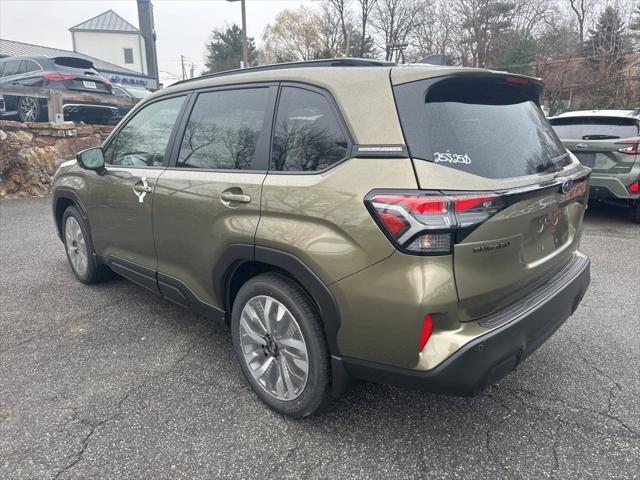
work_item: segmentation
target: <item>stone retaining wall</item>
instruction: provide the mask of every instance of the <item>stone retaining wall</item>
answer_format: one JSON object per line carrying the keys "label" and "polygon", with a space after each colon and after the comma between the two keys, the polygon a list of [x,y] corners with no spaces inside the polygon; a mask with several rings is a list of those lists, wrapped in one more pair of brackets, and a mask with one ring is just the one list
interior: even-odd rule
{"label": "stone retaining wall", "polygon": [[77,124],[73,122],[53,123],[24,123],[0,120],[0,198],[11,196],[42,195],[49,192],[53,175],[60,163],[75,158],[76,153],[87,148],[99,146],[114,127],[110,126]]}

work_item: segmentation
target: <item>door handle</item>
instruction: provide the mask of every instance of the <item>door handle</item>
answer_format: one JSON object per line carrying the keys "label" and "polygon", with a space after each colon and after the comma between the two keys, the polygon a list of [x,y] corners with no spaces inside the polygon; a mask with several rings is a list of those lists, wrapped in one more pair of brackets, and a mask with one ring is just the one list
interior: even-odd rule
{"label": "door handle", "polygon": [[152,189],[150,186],[146,185],[143,185],[137,184],[135,185],[134,186],[134,190],[137,192],[151,193]]}
{"label": "door handle", "polygon": [[221,194],[221,200],[228,202],[233,202],[248,203],[251,201],[251,197],[249,195],[234,193],[226,191]]}
{"label": "door handle", "polygon": [[147,193],[151,193],[153,189],[148,185],[146,177],[142,177],[141,180],[133,185],[133,192],[137,197],[139,203],[143,203],[145,197]]}

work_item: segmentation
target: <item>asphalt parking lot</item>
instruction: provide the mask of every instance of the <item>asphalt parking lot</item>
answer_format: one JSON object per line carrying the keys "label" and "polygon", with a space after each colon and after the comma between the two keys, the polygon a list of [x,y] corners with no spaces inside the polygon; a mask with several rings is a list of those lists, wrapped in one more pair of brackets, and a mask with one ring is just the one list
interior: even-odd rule
{"label": "asphalt parking lot", "polygon": [[640,229],[613,207],[596,206],[588,211],[582,248],[592,259],[592,284],[579,309],[555,335],[512,374],[477,398],[450,398],[373,384],[360,384],[318,416],[300,421],[287,420],[265,409],[246,386],[234,361],[227,327],[204,320],[120,278],[91,288],[74,280],[53,226],[49,197],[0,201],[0,478],[262,478],[637,478],[640,474]]}

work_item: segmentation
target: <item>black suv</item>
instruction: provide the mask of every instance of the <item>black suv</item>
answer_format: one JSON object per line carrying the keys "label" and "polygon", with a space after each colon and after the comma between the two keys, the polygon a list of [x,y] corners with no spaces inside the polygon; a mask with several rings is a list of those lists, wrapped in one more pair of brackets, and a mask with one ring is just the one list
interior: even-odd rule
{"label": "black suv", "polygon": [[[33,56],[29,57],[11,57],[0,60],[0,116],[17,116],[21,122],[43,121],[47,119],[47,99],[28,96],[19,96],[2,94],[2,86],[25,86],[112,95],[111,82],[99,74],[94,68],[92,62],[81,58],[71,57],[58,57]],[[116,105],[93,104],[89,102],[64,100],[64,119],[99,123],[108,122],[117,112]]]}

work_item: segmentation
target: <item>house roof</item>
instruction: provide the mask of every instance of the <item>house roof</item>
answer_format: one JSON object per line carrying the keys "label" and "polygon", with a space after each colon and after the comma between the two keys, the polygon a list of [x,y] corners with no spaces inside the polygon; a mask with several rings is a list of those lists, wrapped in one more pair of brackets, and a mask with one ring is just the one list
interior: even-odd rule
{"label": "house roof", "polygon": [[0,39],[0,58],[16,56],[42,56],[50,58],[63,56],[80,58],[88,60],[92,62],[97,70],[124,75],[128,75],[142,77],[146,77],[136,71],[119,66],[90,56],[75,52],[66,50],[31,44],[4,39]]}
{"label": "house roof", "polygon": [[111,9],[70,28],[69,31],[106,31],[119,32],[140,33],[139,29],[128,22]]}

